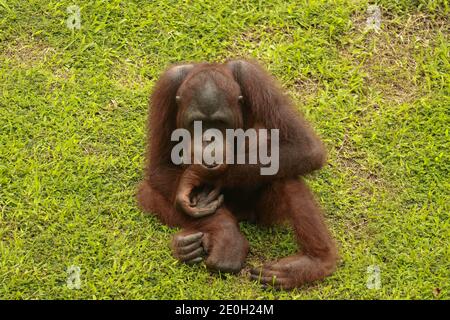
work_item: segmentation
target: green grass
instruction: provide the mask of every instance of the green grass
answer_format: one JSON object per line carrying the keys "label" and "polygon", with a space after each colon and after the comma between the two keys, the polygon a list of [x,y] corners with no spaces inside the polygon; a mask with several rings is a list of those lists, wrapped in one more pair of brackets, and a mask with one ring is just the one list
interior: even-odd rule
{"label": "green grass", "polygon": [[[382,23],[381,32],[365,31],[368,1],[187,1],[99,1],[91,2],[56,0],[0,1],[0,211],[0,299],[130,299],[176,299],[180,298],[249,299],[450,299],[450,293],[450,62],[450,6],[448,0],[380,0]],[[242,227],[251,244],[247,267],[238,275],[219,276],[208,273],[203,265],[191,267],[177,263],[167,246],[174,231],[139,211],[134,200],[135,187],[143,174],[145,127],[148,97],[159,74],[169,63],[180,61],[221,61],[233,57],[252,57],[261,61],[283,84],[326,143],[329,153],[329,165],[307,179],[324,209],[327,222],[338,243],[341,259],[336,273],[323,281],[288,292],[265,290],[248,279],[248,266],[293,253],[296,249],[290,229],[278,228],[266,230],[244,223]],[[81,8],[81,30],[66,28],[67,6],[77,3]],[[81,290],[71,290],[66,286],[67,268],[72,265],[81,267]],[[378,264],[381,271],[381,289],[367,289],[367,267]]]}

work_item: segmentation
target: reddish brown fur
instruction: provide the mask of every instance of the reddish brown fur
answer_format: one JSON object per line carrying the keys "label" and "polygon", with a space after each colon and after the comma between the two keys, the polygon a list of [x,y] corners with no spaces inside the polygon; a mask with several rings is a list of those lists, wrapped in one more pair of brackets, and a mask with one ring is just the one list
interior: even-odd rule
{"label": "reddish brown fur", "polygon": [[[187,66],[169,68],[161,77],[155,87],[149,112],[149,142],[147,154],[146,177],[139,187],[138,201],[141,208],[156,215],[167,225],[181,227],[182,231],[175,236],[172,245],[175,254],[181,261],[189,261],[184,254],[187,239],[193,238],[192,249],[199,245],[205,252],[207,265],[210,269],[234,272],[241,269],[248,251],[248,243],[239,230],[238,220],[248,220],[268,226],[286,218],[292,223],[301,250],[298,254],[264,265],[261,269],[252,269],[252,278],[268,284],[287,289],[325,277],[334,271],[337,255],[335,246],[325,225],[320,210],[307,186],[299,177],[322,167],[325,161],[325,153],[322,143],[310,128],[306,121],[295,112],[289,98],[283,94],[277,82],[255,63],[240,60],[221,64],[195,64]],[[178,107],[175,98],[179,89],[189,94],[190,79],[199,72],[205,72],[230,92],[243,94],[243,101],[239,110],[235,110],[236,116],[243,129],[254,128],[280,129],[280,171],[275,176],[261,176],[259,165],[229,165],[226,171],[214,180],[221,186],[226,202],[211,216],[195,219],[175,209],[174,203],[181,178],[185,169],[171,163],[170,153],[174,143],[170,141],[170,135],[177,126]]]}

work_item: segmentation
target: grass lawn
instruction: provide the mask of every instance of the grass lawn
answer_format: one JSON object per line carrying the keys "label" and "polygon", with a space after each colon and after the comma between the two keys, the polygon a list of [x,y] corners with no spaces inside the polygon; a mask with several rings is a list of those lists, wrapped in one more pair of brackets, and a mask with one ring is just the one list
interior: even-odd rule
{"label": "grass lawn", "polygon": [[[450,299],[450,3],[446,0],[378,0],[381,11],[381,30],[366,30],[369,1],[344,0],[324,1],[220,1],[150,1],[0,0],[0,299],[210,299]],[[287,228],[261,229],[245,223],[241,227],[252,245],[246,268],[238,275],[217,276],[209,273],[203,265],[191,267],[178,263],[171,255],[168,244],[175,231],[138,211],[134,197],[136,185],[143,175],[146,118],[148,97],[158,76],[168,64],[181,61],[222,61],[235,57],[254,57],[279,79],[328,146],[329,160],[325,168],[307,179],[324,209],[327,222],[337,241],[341,257],[337,271],[328,279],[287,292],[264,289],[248,279],[249,267],[296,252],[292,232]],[[80,5],[81,29],[69,29],[66,23],[69,5]],[[70,289],[66,283],[69,266],[80,267],[81,289]],[[380,287],[371,288],[372,269],[380,269]]]}

